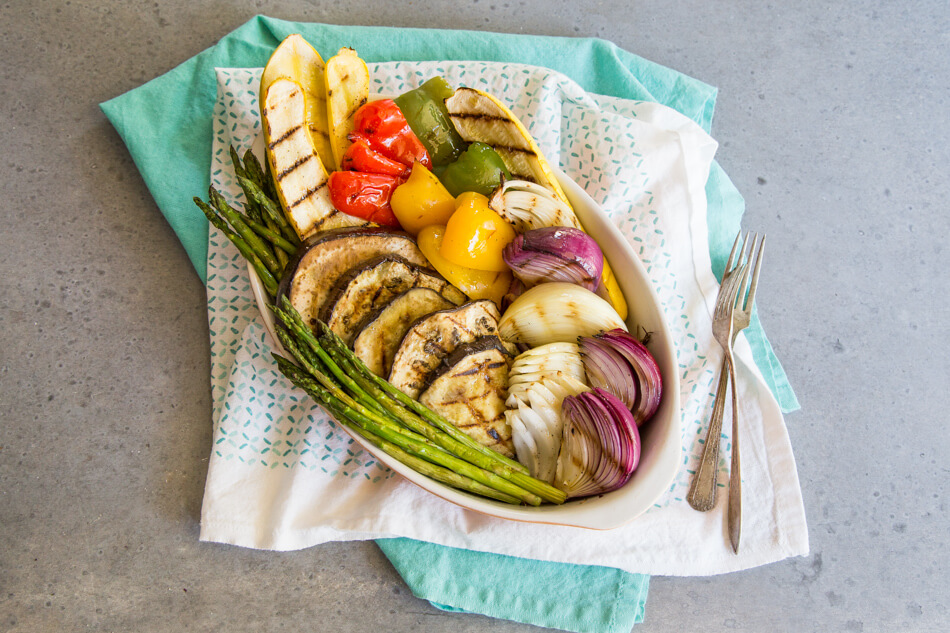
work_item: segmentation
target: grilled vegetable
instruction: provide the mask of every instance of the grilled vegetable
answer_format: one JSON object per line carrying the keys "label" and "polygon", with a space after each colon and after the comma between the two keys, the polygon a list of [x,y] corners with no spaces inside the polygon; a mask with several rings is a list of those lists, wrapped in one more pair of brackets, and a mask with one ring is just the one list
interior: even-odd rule
{"label": "grilled vegetable", "polygon": [[471,343],[483,336],[498,336],[498,308],[490,301],[482,300],[469,303],[457,308],[440,311],[424,317],[411,326],[402,341],[394,359],[389,378],[389,382],[412,398],[416,398],[427,385],[445,358],[462,344]]}
{"label": "grilled vegetable", "polygon": [[662,379],[658,365],[646,347],[638,340],[623,330],[613,330],[594,337],[582,337],[578,343],[590,384],[613,394],[631,410],[638,426],[653,416],[659,406],[662,395]]}
{"label": "grilled vegetable", "polygon": [[352,171],[336,171],[329,175],[328,188],[331,202],[338,209],[348,214],[388,227],[399,228],[399,223],[391,208],[390,199],[394,190],[402,181],[397,177],[383,174]]}
{"label": "grilled vegetable", "polygon": [[465,302],[466,297],[435,272],[413,264],[398,256],[386,255],[364,262],[346,272],[334,285],[325,304],[320,318],[348,345],[353,341],[367,318],[398,295],[414,287],[429,288],[438,292],[455,306]]}
{"label": "grilled vegetable", "polygon": [[601,494],[622,487],[631,477],[639,462],[641,446],[639,433],[634,417],[621,401],[608,392],[598,388],[589,392],[565,398],[562,405],[564,420],[563,438],[557,465],[555,485],[573,498]]}
{"label": "grilled vegetable", "polygon": [[354,128],[354,117],[357,110],[367,103],[369,95],[369,72],[366,65],[353,49],[343,48],[327,62],[325,77],[326,85],[327,110],[329,122],[330,143],[334,159],[334,169],[341,169],[343,156],[350,143],[348,137]]}
{"label": "grilled vegetable", "polygon": [[504,261],[512,270],[513,275],[529,287],[545,282],[559,281],[573,283],[595,292],[601,284],[604,257],[596,241],[581,230],[569,227],[557,226],[530,230],[514,238],[503,250]]}
{"label": "grilled vegetable", "polygon": [[310,325],[315,325],[321,310],[332,288],[342,275],[358,264],[383,255],[397,255],[418,266],[428,266],[427,260],[418,249],[412,237],[404,232],[381,228],[349,228],[317,233],[303,243],[295,259],[288,264],[280,284],[279,294],[289,298],[293,306]]}
{"label": "grilled vegetable", "polygon": [[555,342],[573,342],[580,336],[588,336],[616,328],[627,329],[625,325],[610,304],[590,291],[573,284],[560,282],[542,284],[530,289],[516,299],[506,311],[499,324],[499,331],[504,339],[518,343],[523,343],[533,347]]}
{"label": "grilled vegetable", "polygon": [[262,74],[260,95],[264,95],[272,83],[278,79],[287,78],[297,82],[303,90],[306,106],[306,122],[312,143],[324,165],[333,165],[334,161],[329,141],[325,84],[325,64],[323,59],[311,45],[299,34],[291,34],[277,48],[271,56]]}
{"label": "grilled vegetable", "polygon": [[403,94],[394,100],[413,131],[425,146],[431,157],[434,166],[444,166],[455,160],[465,147],[465,143],[451,122],[443,101],[454,94],[454,89],[441,77],[436,76],[428,80],[418,88]]}
{"label": "grilled vegetable", "polygon": [[421,230],[432,225],[445,225],[456,209],[455,199],[432,172],[420,163],[414,163],[409,178],[394,191],[390,201],[394,213],[403,229],[414,235],[418,235]]}
{"label": "grilled vegetable", "polygon": [[578,345],[574,343],[551,343],[524,352],[515,359],[509,374],[509,391],[506,403],[510,408],[505,414],[512,429],[513,441],[520,462],[527,464],[532,475],[549,482],[553,482],[561,443],[563,424],[561,413],[561,402],[569,395],[575,395],[590,390],[585,383],[584,367]]}
{"label": "grilled vegetable", "polygon": [[559,184],[550,165],[525,127],[506,106],[493,96],[473,88],[459,87],[453,96],[445,101],[451,120],[464,140],[471,142],[482,142],[492,147],[501,157],[513,178],[535,182],[551,189],[564,203],[569,204],[567,198]]}
{"label": "grilled vegetable", "polygon": [[278,79],[271,84],[263,98],[264,107],[262,111],[267,156],[281,204],[299,236],[305,237],[318,230],[322,229],[365,224],[363,220],[342,214],[333,207],[327,187],[327,173],[311,141],[311,137],[307,129],[306,108],[303,90],[299,84],[288,79]]}
{"label": "grilled vegetable", "polygon": [[443,362],[443,368],[436,373],[429,386],[419,397],[419,402],[440,414],[481,444],[510,457],[514,455],[514,449],[511,439],[511,429],[505,417],[508,376],[509,356],[497,337],[489,336],[458,347]]}
{"label": "grilled vegetable", "polygon": [[353,342],[353,351],[373,373],[379,376],[388,376],[395,355],[404,336],[411,325],[419,319],[431,313],[453,307],[453,303],[434,290],[429,288],[415,287],[393,298],[390,302],[368,318]]}
{"label": "grilled vegetable", "polygon": [[440,179],[447,190],[454,196],[458,196],[465,192],[476,192],[485,196],[489,195],[506,179],[511,179],[511,174],[502,159],[495,150],[483,143],[477,142],[472,144],[459,156],[458,160],[448,165],[441,174]]}
{"label": "grilled vegetable", "polygon": [[580,229],[581,225],[571,207],[555,195],[553,191],[535,183],[523,180],[506,180],[500,187],[496,188],[490,197],[489,206],[512,224],[518,232],[522,233],[529,230],[557,226],[566,226]]}
{"label": "grilled vegetable", "polygon": [[573,388],[576,383],[583,385],[586,381],[585,369],[578,345],[570,342],[547,344],[533,348],[517,356],[511,368],[509,376],[509,391],[508,406],[517,407],[519,399],[527,402],[526,390],[533,384],[544,381],[556,380],[563,381],[566,387]]}
{"label": "grilled vegetable", "polygon": [[365,139],[371,148],[388,158],[410,167],[417,161],[429,168],[433,165],[425,147],[409,126],[405,118],[392,99],[383,99],[367,103],[358,109],[353,118],[353,132],[358,136]]}
{"label": "grilled vegetable", "polygon": [[504,249],[515,237],[515,233],[510,224],[488,207],[486,196],[473,192],[465,192],[457,198],[457,209],[448,221],[440,249],[441,256],[458,265],[481,270],[500,272],[509,270],[502,255]]}
{"label": "grilled vegetable", "polygon": [[355,133],[350,136],[351,143],[344,154],[341,168],[345,170],[401,177],[409,177],[410,167],[387,157],[370,147],[366,138]]}
{"label": "grilled vegetable", "polygon": [[510,272],[485,271],[458,265],[443,257],[440,253],[446,226],[433,225],[425,228],[418,234],[418,246],[436,270],[473,300],[490,299],[498,306],[502,305],[503,298],[511,285],[512,277]]}
{"label": "grilled vegetable", "polygon": [[[490,207],[515,226],[518,232],[548,227],[562,226],[583,229],[573,210],[551,191],[534,183],[525,181],[507,181],[494,191],[489,200]],[[628,311],[626,302],[608,262],[604,258],[600,286],[597,293],[609,301],[622,319],[626,319]]]}

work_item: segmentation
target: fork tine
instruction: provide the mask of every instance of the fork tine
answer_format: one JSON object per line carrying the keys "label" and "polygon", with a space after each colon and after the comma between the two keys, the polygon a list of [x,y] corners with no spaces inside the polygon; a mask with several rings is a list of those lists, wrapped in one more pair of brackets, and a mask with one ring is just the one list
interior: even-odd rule
{"label": "fork tine", "polygon": [[745,303],[746,309],[751,310],[753,305],[762,262],[764,254],[764,247],[766,236],[764,233],[760,238],[755,258],[755,263],[752,275],[751,284],[749,289],[748,296]]}
{"label": "fork tine", "polygon": [[[724,274],[730,272],[734,266],[738,264],[738,261],[734,261],[738,249],[741,242],[742,235],[741,230],[737,235],[728,260],[724,270]],[[741,258],[741,251],[740,253],[740,260]]]}
{"label": "fork tine", "polygon": [[[754,251],[757,238],[757,234],[749,231],[746,235],[739,261],[744,261],[751,266],[752,260],[752,256]],[[743,282],[738,293],[738,302],[740,310],[745,303],[745,301],[748,277]]]}
{"label": "fork tine", "polygon": [[745,263],[741,264],[736,276],[736,287],[735,298],[733,302],[740,310],[745,309],[741,306],[744,304],[744,294],[747,282],[748,283],[751,270],[750,267],[751,262],[747,260]]}
{"label": "fork tine", "polygon": [[739,289],[747,275],[748,271],[748,263],[737,264],[737,270],[726,279],[724,286],[720,291],[721,295],[717,302],[714,317],[723,315],[734,310],[738,296]]}

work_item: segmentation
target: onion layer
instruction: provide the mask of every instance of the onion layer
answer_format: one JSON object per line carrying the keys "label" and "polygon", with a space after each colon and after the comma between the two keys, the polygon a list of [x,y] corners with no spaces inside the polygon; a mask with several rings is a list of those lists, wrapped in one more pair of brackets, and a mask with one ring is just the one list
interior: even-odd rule
{"label": "onion layer", "polygon": [[589,383],[593,387],[599,387],[615,395],[631,410],[638,425],[642,424],[656,413],[662,396],[662,378],[656,361],[644,345],[626,331],[616,329],[591,337],[580,338],[579,345]]}
{"label": "onion layer", "polygon": [[524,343],[533,347],[555,342],[575,342],[579,336],[588,336],[614,329],[625,329],[625,325],[611,305],[590,291],[573,284],[563,283],[544,283],[530,289],[516,299],[506,310],[499,323],[499,333],[503,339],[517,343]]}
{"label": "onion layer", "polygon": [[636,422],[628,408],[618,399],[607,391],[598,388],[578,395],[566,397],[562,402],[563,432],[554,485],[568,494],[569,498],[583,497],[605,493],[619,488],[628,482],[639,462],[640,454],[640,437]]}
{"label": "onion layer", "polygon": [[592,291],[597,291],[600,285],[604,259],[601,250],[595,240],[579,229],[569,227],[555,226],[530,230],[514,238],[503,250],[503,258],[516,277],[529,287],[546,282],[562,282],[573,283]]}
{"label": "onion layer", "polygon": [[519,461],[528,467],[532,476],[552,484],[555,476],[563,429],[563,420],[561,414],[561,403],[565,397],[589,390],[584,381],[584,369],[577,344],[571,343],[555,343],[533,349],[518,356],[510,369],[506,417],[512,429],[512,438]]}

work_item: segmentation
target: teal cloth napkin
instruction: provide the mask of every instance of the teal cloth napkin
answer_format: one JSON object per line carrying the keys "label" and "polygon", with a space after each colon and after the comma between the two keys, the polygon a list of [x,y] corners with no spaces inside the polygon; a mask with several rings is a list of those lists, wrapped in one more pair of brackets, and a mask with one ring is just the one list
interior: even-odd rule
{"label": "teal cloth napkin", "polygon": [[[217,44],[149,83],[100,105],[103,111],[123,139],[158,206],[178,236],[204,282],[208,231],[206,220],[191,202],[192,195],[204,196],[209,184],[213,108],[216,95],[214,67],[262,67],[278,43],[291,33],[299,33],[327,57],[343,46],[354,46],[365,60],[374,62],[444,60],[513,61],[547,67],[569,76],[589,92],[629,99],[654,101],[673,107],[710,131],[717,90],[696,80],[643,59],[602,40],[434,30],[342,26],[289,22],[257,16],[220,40]],[[442,608],[469,611],[553,628],[600,633],[627,631],[643,617],[649,577],[607,568],[542,562],[448,548],[404,538],[376,541],[416,595]],[[720,275],[745,208],[742,198],[721,168],[714,163],[707,186],[710,249],[714,270]],[[784,412],[799,408],[795,395],[756,318],[746,332],[758,365]]]}

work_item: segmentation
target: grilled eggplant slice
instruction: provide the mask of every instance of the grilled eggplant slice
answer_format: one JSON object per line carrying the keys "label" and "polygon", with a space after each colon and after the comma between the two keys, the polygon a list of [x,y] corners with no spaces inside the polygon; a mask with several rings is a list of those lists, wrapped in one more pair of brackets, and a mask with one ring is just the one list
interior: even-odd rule
{"label": "grilled eggplant slice", "polygon": [[478,300],[459,307],[437,312],[420,319],[409,328],[395,355],[389,377],[389,382],[411,397],[416,398],[429,382],[445,358],[460,346],[486,336],[498,335],[499,310],[491,300]]}
{"label": "grilled eggplant slice", "polygon": [[333,286],[347,271],[361,263],[382,255],[396,255],[417,266],[429,267],[428,261],[417,247],[414,239],[408,233],[380,227],[368,228],[344,228],[321,232],[307,239],[300,248],[295,259],[287,265],[278,292],[278,297],[287,296],[306,322],[314,325]]}
{"label": "grilled eggplant slice", "polygon": [[398,256],[386,255],[369,260],[351,269],[336,282],[324,306],[320,317],[347,345],[351,344],[367,318],[398,295],[414,287],[430,288],[444,297],[453,305],[460,305],[466,301],[465,295],[434,271],[413,264]]}
{"label": "grilled eggplant slice", "polygon": [[496,336],[487,336],[459,347],[444,359],[443,366],[419,398],[420,402],[443,416],[476,441],[509,457],[515,456],[511,428],[505,416],[510,356]]}
{"label": "grilled eggplant slice", "polygon": [[380,309],[368,318],[353,342],[354,353],[365,363],[370,370],[380,376],[387,376],[392,366],[393,359],[405,334],[411,325],[420,318],[437,311],[451,308],[453,304],[433,289],[419,287],[410,289],[396,297],[387,305]]}

